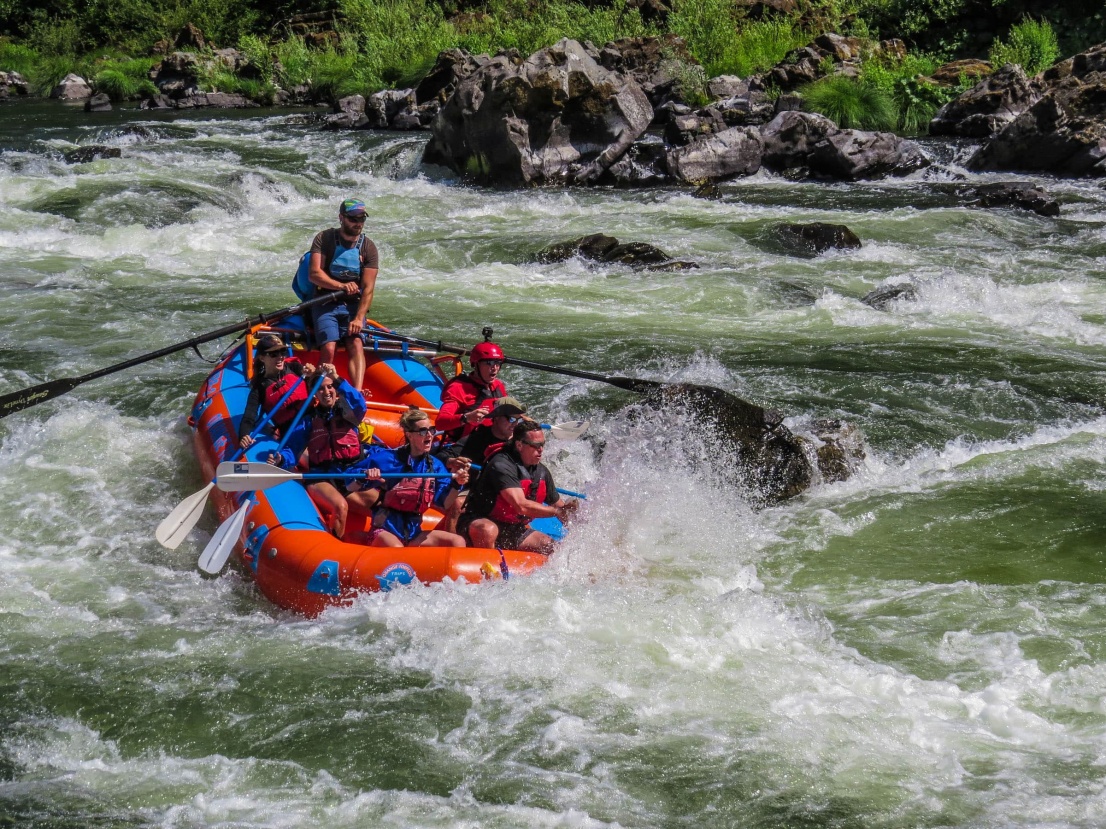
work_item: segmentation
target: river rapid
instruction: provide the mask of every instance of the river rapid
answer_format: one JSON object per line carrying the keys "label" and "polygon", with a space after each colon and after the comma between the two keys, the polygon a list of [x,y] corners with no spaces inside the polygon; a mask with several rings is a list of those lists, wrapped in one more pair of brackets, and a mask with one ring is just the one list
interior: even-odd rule
{"label": "river rapid", "polygon": [[[942,151],[947,171],[898,181],[852,184],[796,183],[764,174],[723,185],[720,200],[695,199],[686,189],[497,191],[467,187],[419,164],[424,134],[324,133],[298,113],[87,114],[47,103],[0,107],[0,393],[88,372],[296,302],[289,285],[297,258],[348,194],[365,198],[382,265],[372,317],[408,335],[470,345],[489,324],[510,356],[608,374],[708,384],[785,412],[791,425],[811,417],[843,417],[863,431],[867,458],[850,481],[824,484],[783,505],[756,511],[703,462],[719,454],[708,411],[627,414],[636,397],[611,386],[508,366],[507,386],[546,422],[590,417],[590,439],[552,446],[547,459],[560,485],[589,494],[578,523],[544,571],[501,584],[410,586],[305,620],[271,606],[236,569],[204,579],[195,560],[217,525],[211,511],[177,551],[162,550],[153,529],[181,499],[203,486],[184,417],[210,366],[189,350],[94,381],[0,423],[0,827],[1097,827],[1106,824],[1106,409],[1106,192],[1098,182],[1036,179],[1062,202],[1060,218],[966,207],[947,190],[968,147]],[[595,232],[652,244],[701,268],[678,273],[638,273],[621,266],[534,263],[541,246]],[[773,240],[778,222],[844,222],[863,239],[863,249],[806,259],[785,253]],[[858,299],[886,281],[914,281],[918,298],[875,311]],[[68,166],[61,153],[94,142],[122,149],[122,157]],[[230,340],[200,346],[209,360]]]}

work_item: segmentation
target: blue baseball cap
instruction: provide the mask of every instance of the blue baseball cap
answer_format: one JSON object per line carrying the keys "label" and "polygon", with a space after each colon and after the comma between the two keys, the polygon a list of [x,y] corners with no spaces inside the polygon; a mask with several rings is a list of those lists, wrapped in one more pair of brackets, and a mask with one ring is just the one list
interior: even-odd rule
{"label": "blue baseball cap", "polygon": [[362,200],[354,198],[350,198],[343,201],[340,206],[339,215],[363,217],[366,213],[366,208],[365,204]]}

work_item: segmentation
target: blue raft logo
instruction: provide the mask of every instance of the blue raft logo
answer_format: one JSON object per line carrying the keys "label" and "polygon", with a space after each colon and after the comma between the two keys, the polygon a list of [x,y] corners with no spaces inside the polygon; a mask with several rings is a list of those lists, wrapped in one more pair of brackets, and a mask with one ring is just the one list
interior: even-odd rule
{"label": "blue raft logo", "polygon": [[411,584],[415,579],[415,572],[411,566],[405,563],[395,563],[389,565],[377,578],[380,585],[380,589],[384,591],[388,591],[398,586]]}

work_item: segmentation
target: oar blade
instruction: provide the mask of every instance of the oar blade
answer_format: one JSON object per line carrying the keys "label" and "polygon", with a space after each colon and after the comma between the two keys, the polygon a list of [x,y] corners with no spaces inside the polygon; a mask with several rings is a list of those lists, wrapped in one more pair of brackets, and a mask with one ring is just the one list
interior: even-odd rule
{"label": "oar blade", "polygon": [[64,378],[0,396],[0,418],[11,414],[45,402],[68,392],[86,380],[78,376],[77,378]]}
{"label": "oar blade", "polygon": [[247,499],[237,511],[220,526],[199,557],[198,566],[201,571],[213,575],[220,573],[239,539],[247,515],[252,503]]}
{"label": "oar blade", "polygon": [[232,492],[254,491],[264,489],[301,477],[296,474],[267,463],[226,461],[218,465],[215,484],[221,491]]}
{"label": "oar blade", "polygon": [[177,505],[158,526],[155,532],[156,539],[160,544],[168,549],[176,549],[182,542],[198,521],[202,513],[210,492],[214,487],[214,483],[209,483],[205,487],[189,496]]}
{"label": "oar blade", "polygon": [[564,441],[572,441],[578,439],[590,426],[590,420],[578,420],[576,421],[569,421],[551,425],[549,428],[550,435],[556,439]]}

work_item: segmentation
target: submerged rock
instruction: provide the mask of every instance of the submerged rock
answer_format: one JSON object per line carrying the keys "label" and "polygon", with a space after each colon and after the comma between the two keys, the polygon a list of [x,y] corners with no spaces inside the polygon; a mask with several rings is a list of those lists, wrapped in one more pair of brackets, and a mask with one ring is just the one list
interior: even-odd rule
{"label": "submerged rock", "polygon": [[671,259],[664,251],[650,244],[641,242],[620,243],[616,238],[600,234],[594,234],[565,242],[555,243],[544,248],[536,255],[537,261],[547,263],[564,261],[577,256],[592,261],[628,265],[636,270],[663,271],[674,271],[698,268],[696,263]]}
{"label": "submerged rock", "polygon": [[815,469],[806,450],[807,443],[792,433],[783,424],[779,413],[748,402],[718,388],[692,384],[657,384],[646,395],[645,404],[663,409],[682,407],[692,413],[699,424],[715,430],[723,450],[717,454],[721,462],[736,470],[752,502],[762,505],[772,504],[796,496],[809,488],[815,477]]}
{"label": "submerged rock", "polygon": [[1059,203],[1042,189],[1030,184],[1019,182],[997,182],[980,186],[975,190],[976,200],[974,204],[983,207],[1015,207],[1032,211],[1043,216],[1054,217],[1059,215],[1060,211]]}
{"label": "submerged rock", "polygon": [[110,147],[102,145],[90,145],[66,152],[63,157],[66,163],[73,164],[86,163],[103,158],[117,158],[121,157],[121,150],[117,147]]}
{"label": "submerged rock", "polygon": [[882,285],[865,295],[860,301],[874,309],[883,311],[888,310],[891,303],[901,300],[906,301],[913,301],[917,299],[916,287],[909,281],[888,285]]}
{"label": "submerged rock", "polygon": [[851,229],[844,225],[818,222],[804,224],[790,223],[777,226],[776,235],[784,245],[794,251],[816,255],[832,249],[857,249],[862,246],[859,238]]}
{"label": "submerged rock", "polygon": [[816,419],[800,426],[801,432],[798,436],[801,441],[808,441],[816,460],[816,465],[823,482],[832,483],[846,480],[852,476],[866,457],[863,435],[856,426],[840,419]]}
{"label": "submerged rock", "polygon": [[90,98],[84,105],[85,112],[93,112],[112,111],[112,106],[110,97],[104,93],[97,93]]}

